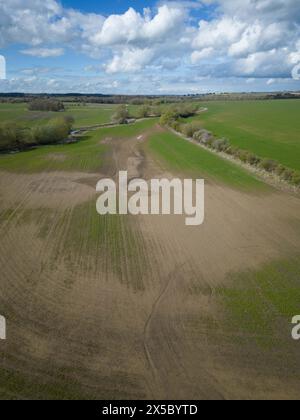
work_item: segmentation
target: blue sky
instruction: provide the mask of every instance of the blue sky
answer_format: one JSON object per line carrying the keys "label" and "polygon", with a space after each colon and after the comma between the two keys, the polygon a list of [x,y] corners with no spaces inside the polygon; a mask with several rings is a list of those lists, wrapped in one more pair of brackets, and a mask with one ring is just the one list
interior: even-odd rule
{"label": "blue sky", "polygon": [[158,3],[155,1],[147,1],[147,2],[140,0],[133,1],[121,0],[108,1],[90,0],[86,1],[80,0],[64,0],[61,2],[63,6],[80,10],[85,12],[89,12],[102,14],[107,16],[111,14],[121,14],[126,12],[130,7],[134,7],[136,11],[142,12],[145,7],[155,7]]}
{"label": "blue sky", "polygon": [[299,0],[221,0],[135,1],[117,0],[113,2],[94,0],[85,1],[79,0],[9,0],[0,4],[0,54],[5,57],[7,64],[6,80],[0,80],[0,92],[18,91],[29,92],[135,93],[177,94],[211,92],[300,90],[300,81],[292,77],[292,72],[300,62],[300,15]]}

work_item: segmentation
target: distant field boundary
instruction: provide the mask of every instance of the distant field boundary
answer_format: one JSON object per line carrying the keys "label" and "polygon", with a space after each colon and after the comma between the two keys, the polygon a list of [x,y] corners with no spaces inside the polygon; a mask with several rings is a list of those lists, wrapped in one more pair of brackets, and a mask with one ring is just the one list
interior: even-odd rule
{"label": "distant field boundary", "polygon": [[130,121],[126,124],[119,124],[111,122],[107,123],[99,124],[88,126],[79,127],[75,129],[72,132],[74,136],[74,133],[80,133],[87,132],[95,130],[102,128],[112,128],[116,127],[129,125],[132,124],[153,118],[156,118],[156,116],[148,116],[150,117],[139,118],[135,118],[131,121]]}
{"label": "distant field boundary", "polygon": [[172,128],[168,126],[168,130],[174,134],[187,141],[226,160],[231,162],[249,171],[259,179],[265,182],[271,186],[277,189],[295,194],[300,196],[300,187],[292,185],[289,182],[285,181],[274,173],[271,173],[246,163],[244,163],[239,159],[227,154],[205,146],[204,144],[198,142],[192,138],[188,137]]}

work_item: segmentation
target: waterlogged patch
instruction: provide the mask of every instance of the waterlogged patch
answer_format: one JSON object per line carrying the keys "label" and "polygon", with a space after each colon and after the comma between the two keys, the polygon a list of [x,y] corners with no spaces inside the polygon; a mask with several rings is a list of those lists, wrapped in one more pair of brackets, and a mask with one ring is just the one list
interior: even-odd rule
{"label": "waterlogged patch", "polygon": [[204,223],[204,180],[198,179],[197,180],[187,179],[183,181],[179,179],[167,180],[169,179],[153,179],[148,182],[141,179],[134,179],[128,182],[128,171],[119,171],[119,180],[118,187],[113,179],[102,179],[97,183],[96,191],[102,193],[98,199],[96,205],[97,211],[100,215],[115,214],[125,215],[129,214],[134,215],[186,215],[185,222],[186,226],[198,226]]}

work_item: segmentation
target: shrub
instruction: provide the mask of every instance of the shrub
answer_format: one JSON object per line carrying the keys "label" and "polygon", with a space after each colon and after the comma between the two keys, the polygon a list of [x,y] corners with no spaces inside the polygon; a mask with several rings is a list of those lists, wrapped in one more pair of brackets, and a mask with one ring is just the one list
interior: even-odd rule
{"label": "shrub", "polygon": [[43,126],[34,127],[32,130],[32,139],[34,143],[38,145],[53,144],[60,142],[66,139],[70,132],[70,125],[63,119],[56,119]]}
{"label": "shrub", "polygon": [[17,149],[22,150],[24,150],[29,147],[34,146],[34,139],[32,135],[32,130],[29,128],[23,128],[25,129],[20,128],[19,131],[17,141]]}
{"label": "shrub", "polygon": [[129,102],[133,105],[143,105],[145,104],[145,100],[142,98],[135,98],[133,99]]}
{"label": "shrub", "polygon": [[229,146],[227,150],[226,149],[226,153],[232,156],[237,156],[238,150],[237,148],[233,146]]}
{"label": "shrub", "polygon": [[193,139],[198,142],[200,143],[203,135],[203,130],[199,130],[195,132],[193,136]]}
{"label": "shrub", "polygon": [[176,131],[178,132],[182,132],[182,126],[177,120],[173,120],[170,124],[170,127]]}
{"label": "shrub", "polygon": [[201,128],[201,123],[196,121],[182,125],[182,132],[185,136],[190,137],[192,138],[196,132],[198,132]]}
{"label": "shrub", "polygon": [[75,122],[74,118],[72,116],[68,115],[67,115],[63,117],[63,119],[69,128],[69,130],[70,132]]}
{"label": "shrub", "polygon": [[157,117],[161,117],[162,113],[162,111],[161,107],[157,106],[152,106],[150,109],[150,115],[153,116]]}
{"label": "shrub", "polygon": [[235,147],[234,150],[234,157],[240,160],[242,160],[243,154],[245,153],[244,151],[240,149]]}
{"label": "shrub", "polygon": [[0,126],[0,150],[7,151],[16,149],[23,150],[31,146],[47,144],[54,144],[64,140],[67,138],[72,128],[73,121],[73,117],[65,117],[52,120],[44,126],[37,126],[30,129],[17,126],[16,124],[5,124]]}
{"label": "shrub", "polygon": [[269,159],[263,159],[260,163],[260,167],[268,172],[275,172],[276,168],[277,168],[278,164],[276,161]]}
{"label": "shrub", "polygon": [[23,149],[28,141],[27,137],[30,138],[28,134],[29,130],[23,129],[25,128],[20,127],[14,123],[6,123],[0,126],[0,150],[5,151],[17,149]]}
{"label": "shrub", "polygon": [[293,178],[294,173],[295,172],[287,168],[286,167],[281,176],[285,181],[291,182]]}
{"label": "shrub", "polygon": [[5,151],[16,147],[16,131],[15,127],[11,124],[2,124],[0,127],[0,149]]}
{"label": "shrub", "polygon": [[221,151],[226,151],[228,149],[229,145],[229,143],[227,139],[216,139],[218,140],[213,140],[211,145],[213,149],[214,149],[220,152]]}
{"label": "shrub", "polygon": [[249,152],[245,150],[241,149],[237,149],[235,155],[238,159],[245,163],[247,162],[248,158],[248,154]]}
{"label": "shrub", "polygon": [[149,117],[151,113],[150,111],[150,107],[146,105],[142,105],[144,106],[141,106],[138,110],[137,114],[138,118],[144,118]]}
{"label": "shrub", "polygon": [[57,100],[49,99],[34,99],[33,101],[29,102],[28,107],[29,111],[48,111],[57,112],[64,111],[65,109],[63,102]]}
{"label": "shrub", "polygon": [[213,135],[209,131],[202,129],[197,131],[196,131],[193,136],[194,140],[195,140],[204,145],[209,146],[207,145],[211,146],[212,142],[214,139]]}
{"label": "shrub", "polygon": [[275,172],[276,174],[281,177],[287,168],[280,164],[276,166]]}
{"label": "shrub", "polygon": [[294,171],[292,178],[292,180],[291,180],[294,185],[299,186],[300,186],[300,173],[296,171]]}
{"label": "shrub", "polygon": [[257,166],[261,161],[261,158],[250,152],[249,151],[247,158],[247,163],[248,163],[253,166]]}
{"label": "shrub", "polygon": [[195,115],[198,109],[198,105],[194,104],[183,104],[176,106],[175,109],[178,116],[179,117],[183,118],[187,118],[191,116]]}
{"label": "shrub", "polygon": [[113,121],[117,124],[127,124],[129,118],[129,114],[128,107],[125,105],[119,105],[116,110],[115,114],[113,116]]}
{"label": "shrub", "polygon": [[160,124],[164,126],[171,125],[177,118],[177,114],[173,110],[169,110],[167,111],[161,115],[160,120]]}

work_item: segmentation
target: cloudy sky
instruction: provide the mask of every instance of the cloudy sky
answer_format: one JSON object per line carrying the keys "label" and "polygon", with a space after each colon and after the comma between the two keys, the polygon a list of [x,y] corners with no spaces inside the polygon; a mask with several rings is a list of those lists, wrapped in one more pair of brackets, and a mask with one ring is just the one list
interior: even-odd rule
{"label": "cloudy sky", "polygon": [[0,92],[16,91],[27,92],[59,92],[151,94],[200,93],[204,92],[300,90],[300,81],[292,79],[291,72],[300,62],[300,0],[188,0],[170,1],[117,0],[108,2],[101,0],[0,0],[0,54],[7,59],[7,79],[0,81]]}

